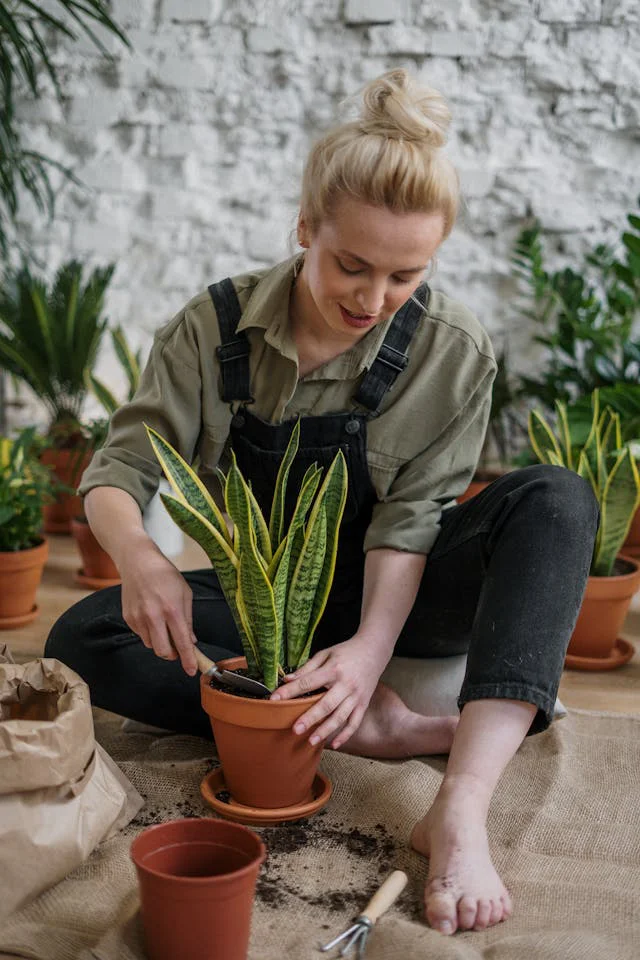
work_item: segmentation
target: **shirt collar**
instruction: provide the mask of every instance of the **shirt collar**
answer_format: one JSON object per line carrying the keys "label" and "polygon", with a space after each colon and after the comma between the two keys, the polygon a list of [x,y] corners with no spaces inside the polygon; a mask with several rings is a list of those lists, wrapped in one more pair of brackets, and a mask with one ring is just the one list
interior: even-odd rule
{"label": "shirt collar", "polygon": [[[249,299],[238,325],[238,331],[254,328],[264,329],[264,340],[284,356],[297,362],[297,353],[289,327],[289,301],[299,254],[276,266],[260,279]],[[353,379],[371,366],[393,320],[393,315],[382,323],[377,325],[343,354],[324,364],[306,376],[304,380],[339,379]]]}

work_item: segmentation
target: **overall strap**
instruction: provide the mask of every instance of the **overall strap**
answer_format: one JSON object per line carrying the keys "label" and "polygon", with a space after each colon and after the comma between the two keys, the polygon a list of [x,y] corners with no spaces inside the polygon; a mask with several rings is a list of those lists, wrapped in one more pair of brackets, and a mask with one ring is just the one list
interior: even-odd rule
{"label": "overall strap", "polygon": [[229,277],[207,287],[215,308],[220,331],[221,345],[216,348],[222,379],[222,401],[230,403],[235,400],[253,403],[250,387],[250,368],[249,364],[250,346],[245,331],[238,332],[237,328],[242,312],[233,283]]}
{"label": "overall strap", "polygon": [[404,370],[408,363],[407,350],[414,333],[428,303],[430,292],[428,285],[424,283],[397,313],[378,352],[374,361],[362,381],[354,398],[355,402],[368,409],[374,417],[378,414],[384,396],[393,385],[398,375]]}

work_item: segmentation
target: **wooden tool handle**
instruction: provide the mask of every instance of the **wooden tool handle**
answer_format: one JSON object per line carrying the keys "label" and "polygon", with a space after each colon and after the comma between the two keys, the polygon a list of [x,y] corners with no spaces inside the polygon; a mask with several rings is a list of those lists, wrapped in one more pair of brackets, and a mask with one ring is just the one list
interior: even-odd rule
{"label": "wooden tool handle", "polygon": [[404,889],[408,881],[407,874],[400,870],[396,870],[387,878],[368,903],[361,915],[368,918],[374,925],[377,920],[395,901]]}
{"label": "wooden tool handle", "polygon": [[210,659],[194,644],[194,652],[196,659],[198,668],[201,673],[205,674],[213,668],[216,669],[216,664]]}

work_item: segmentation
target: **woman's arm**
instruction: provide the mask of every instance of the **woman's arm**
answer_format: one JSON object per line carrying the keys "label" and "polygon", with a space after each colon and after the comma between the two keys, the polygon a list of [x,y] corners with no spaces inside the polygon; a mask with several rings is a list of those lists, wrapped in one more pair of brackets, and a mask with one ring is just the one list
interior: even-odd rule
{"label": "woman's arm", "polygon": [[315,727],[310,738],[312,745],[338,734],[330,745],[335,749],[343,745],[358,729],[380,678],[392,655],[396,641],[413,605],[425,566],[426,556],[382,548],[368,552],[365,561],[363,597],[361,620],[357,633],[349,640],[318,652],[303,667],[287,677],[288,684],[273,694],[271,699],[288,699],[324,687],[328,687],[328,693],[295,723],[294,730],[301,735]]}

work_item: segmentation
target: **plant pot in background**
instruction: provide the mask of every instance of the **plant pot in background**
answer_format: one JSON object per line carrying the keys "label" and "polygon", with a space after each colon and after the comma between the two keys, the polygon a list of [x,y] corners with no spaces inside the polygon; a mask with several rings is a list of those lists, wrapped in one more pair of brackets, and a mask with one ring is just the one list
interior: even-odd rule
{"label": "plant pot in background", "polygon": [[131,854],[138,876],[145,941],[150,960],[212,960],[246,960],[250,933],[251,916],[257,877],[266,854],[264,845],[257,835],[244,826],[213,818],[193,818],[166,822],[144,830],[131,844]]}
{"label": "plant pot in background", "polygon": [[48,554],[48,542],[44,540],[33,548],[0,553],[0,629],[10,629],[28,624],[38,616],[39,609],[35,602],[36,595]]}
{"label": "plant pot in background", "polygon": [[486,488],[495,480],[505,475],[509,470],[497,470],[491,470],[479,471],[475,474],[468,487],[457,499],[458,504],[462,503],[476,495]]}
{"label": "plant pot in background", "polygon": [[[201,704],[209,717],[227,788],[236,803],[252,808],[273,809],[292,807],[310,802],[323,745],[310,746],[307,735],[296,735],[292,729],[295,720],[307,711],[323,696],[323,692],[306,697],[280,701],[254,699],[225,692],[211,686],[209,677],[201,676]],[[231,670],[246,668],[246,658],[239,657],[217,663],[219,667]]]}
{"label": "plant pot in background", "polygon": [[101,547],[91,529],[87,520],[76,516],[71,522],[71,532],[77,544],[82,561],[82,566],[74,575],[74,580],[78,585],[91,589],[99,589],[121,583],[120,576],[116,566],[108,553]]}
{"label": "plant pot in background", "polygon": [[609,669],[620,665],[630,659],[634,651],[631,645],[627,643],[622,649],[619,636],[633,596],[640,588],[640,561],[621,554],[617,559],[615,568],[617,572],[614,576],[589,576],[578,619],[568,647],[566,665],[576,669]]}
{"label": "plant pot in background", "polygon": [[[49,448],[42,452],[40,459],[42,463],[52,467],[53,473],[59,482],[72,487],[77,487],[82,474],[90,462],[91,453],[80,454],[76,449],[63,449]],[[71,519],[81,512],[81,499],[76,495],[65,492],[61,492],[56,495],[55,502],[44,506],[43,510],[44,520],[43,532],[51,534],[71,534]]]}

